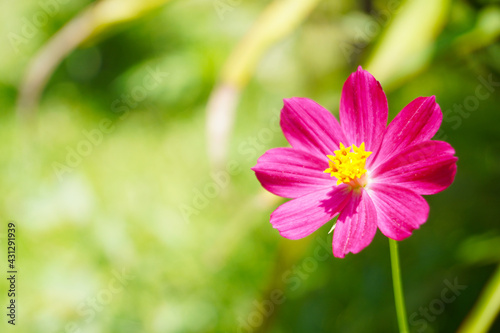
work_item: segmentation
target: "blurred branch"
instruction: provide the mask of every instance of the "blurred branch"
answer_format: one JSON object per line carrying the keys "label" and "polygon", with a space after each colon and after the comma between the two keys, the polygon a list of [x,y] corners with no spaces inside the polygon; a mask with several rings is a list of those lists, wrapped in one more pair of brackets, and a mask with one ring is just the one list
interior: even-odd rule
{"label": "blurred branch", "polygon": [[91,11],[87,10],[66,25],[44,45],[31,61],[21,84],[17,104],[18,110],[18,114],[21,118],[28,119],[34,118],[39,99],[42,92],[51,75],[66,56],[89,36],[91,29],[89,22],[90,21]]}
{"label": "blurred branch", "polygon": [[384,84],[384,89],[390,89],[390,85],[397,83],[422,69],[429,61],[433,51],[435,38],[442,29],[447,18],[450,4],[450,0],[415,0],[402,2],[393,20],[385,31],[376,45],[367,62],[367,69]]}
{"label": "blurred branch", "polygon": [[276,0],[268,6],[248,33],[230,56],[222,71],[221,81],[240,89],[244,87],[248,82],[254,71],[257,64],[264,52],[277,42],[295,30],[298,25],[306,18],[319,2],[321,0]]}
{"label": "blurred branch", "polygon": [[27,68],[26,73],[21,84],[17,104],[19,117],[26,119],[33,118],[42,92],[52,74],[66,56],[83,43],[99,35],[118,24],[136,19],[168,2],[170,0],[105,0],[90,5],[81,13],[69,22],[60,30],[35,54]]}
{"label": "blurred branch", "polygon": [[482,292],[478,301],[458,331],[458,333],[480,333],[487,332],[500,310],[500,266],[498,266],[493,276]]}
{"label": "blurred branch", "polygon": [[207,107],[207,119],[206,123],[207,133],[207,145],[208,155],[213,169],[219,169],[227,157],[228,142],[233,125],[236,109],[239,99],[239,93],[247,84],[253,74],[258,63],[263,54],[274,44],[289,34],[306,18],[319,2],[321,0],[276,0],[267,7],[247,34],[229,57],[222,71],[220,81],[212,91]]}

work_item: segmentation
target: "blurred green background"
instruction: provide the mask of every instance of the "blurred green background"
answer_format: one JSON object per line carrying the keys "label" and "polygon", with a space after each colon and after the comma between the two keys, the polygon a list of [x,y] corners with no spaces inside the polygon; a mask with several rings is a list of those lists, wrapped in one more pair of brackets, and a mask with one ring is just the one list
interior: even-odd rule
{"label": "blurred green background", "polygon": [[[372,72],[387,92],[391,120],[407,103],[419,96],[435,95],[445,116],[438,138],[452,143],[459,158],[455,183],[443,193],[426,198],[432,208],[428,221],[409,238],[399,244],[408,315],[412,332],[456,332],[500,263],[499,202],[500,166],[500,5],[498,1],[477,0],[447,1],[366,1],[106,0],[95,2],[81,0],[3,1],[1,2],[0,79],[1,253],[6,253],[7,223],[13,220],[17,227],[17,326],[7,325],[8,280],[1,278],[2,332],[397,332],[387,238],[378,232],[372,244],[360,253],[336,260],[331,253],[330,223],[302,241],[283,240],[269,222],[269,215],[283,200],[264,192],[250,168],[267,149],[287,145],[276,121],[284,98],[300,96],[314,99],[337,115],[341,88],[348,75],[360,65]],[[456,291],[453,301],[444,302],[443,292],[453,282],[466,287]],[[60,32],[64,26],[77,27],[63,38]],[[498,318],[491,327],[491,332],[500,332]],[[7,276],[6,254],[0,266]]]}

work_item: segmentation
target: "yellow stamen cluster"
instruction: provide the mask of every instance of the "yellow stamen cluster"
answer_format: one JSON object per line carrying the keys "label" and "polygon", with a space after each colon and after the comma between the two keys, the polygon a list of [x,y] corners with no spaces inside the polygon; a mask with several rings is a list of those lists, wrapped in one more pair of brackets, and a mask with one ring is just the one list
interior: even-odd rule
{"label": "yellow stamen cluster", "polygon": [[[335,155],[326,155],[329,159],[329,167],[323,172],[328,173],[337,178],[337,185],[344,183],[349,183],[353,180],[357,179],[367,172],[365,168],[366,159],[373,152],[365,151],[365,145],[363,141],[359,148],[355,144],[346,148],[341,142],[340,145],[340,150],[334,151]],[[353,151],[351,153],[351,147]]]}

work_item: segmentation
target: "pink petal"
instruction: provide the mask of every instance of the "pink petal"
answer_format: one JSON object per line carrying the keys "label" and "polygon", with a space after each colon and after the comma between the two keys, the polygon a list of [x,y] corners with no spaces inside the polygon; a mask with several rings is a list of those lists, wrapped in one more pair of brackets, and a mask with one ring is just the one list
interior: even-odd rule
{"label": "pink petal", "polygon": [[381,143],[379,150],[370,161],[367,161],[367,167],[371,165],[376,166],[411,145],[430,140],[439,129],[442,119],[442,114],[439,106],[435,101],[435,96],[429,97],[421,97],[417,98],[408,104],[394,119],[387,128]]}
{"label": "pink petal", "polygon": [[258,159],[257,165],[253,168],[259,181],[266,190],[279,196],[290,198],[296,198],[320,189],[336,185],[336,179],[323,172],[328,166],[328,160],[326,156],[322,159],[310,154],[310,153],[292,148],[275,148],[268,151]]}
{"label": "pink petal", "polygon": [[271,224],[280,232],[281,236],[290,239],[299,239],[309,235],[334,217],[344,206],[349,198],[351,193],[346,185],[342,184],[339,186],[333,186],[332,188],[320,190],[292,200],[281,205],[271,214]]}
{"label": "pink petal", "polygon": [[362,191],[361,194],[354,194],[342,211],[337,221],[334,233],[333,242],[333,253],[335,257],[344,258],[346,254],[350,252],[355,253],[359,252],[371,243],[375,235],[377,228],[376,219],[377,221],[377,214],[375,206],[366,191]]}
{"label": "pink petal", "polygon": [[422,195],[435,194],[447,188],[453,182],[456,171],[456,163],[457,159],[454,155],[455,151],[448,143],[440,141],[426,141],[419,144],[409,147],[382,164],[373,171],[372,178],[376,179],[376,182],[383,183],[399,184],[410,189],[418,194]]}
{"label": "pink petal", "polygon": [[402,240],[408,237],[414,229],[418,229],[420,225],[424,223],[427,219],[429,211],[429,206],[423,197],[408,189],[398,185],[388,184],[374,183],[370,185],[369,194],[377,210],[377,226],[384,235],[395,240]]}
{"label": "pink petal", "polygon": [[295,148],[307,151],[321,157],[331,153],[339,148],[339,142],[345,142],[345,137],[343,131],[335,117],[327,110],[312,100],[305,98],[292,98],[284,100],[284,106],[281,112],[281,119],[280,123],[284,134],[289,143]]}
{"label": "pink petal", "polygon": [[348,143],[342,142],[347,146],[353,144],[359,145],[364,141],[366,150],[371,151],[375,150],[380,138],[383,134],[387,123],[388,113],[388,106],[385,94],[379,82],[368,72],[359,67],[357,71],[349,76],[343,87],[340,103],[340,119],[342,127],[348,140]]}

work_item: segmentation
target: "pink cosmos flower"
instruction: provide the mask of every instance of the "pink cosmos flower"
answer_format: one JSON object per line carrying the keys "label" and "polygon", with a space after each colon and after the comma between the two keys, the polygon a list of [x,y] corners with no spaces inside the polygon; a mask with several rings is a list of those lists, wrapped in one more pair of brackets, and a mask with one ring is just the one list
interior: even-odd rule
{"label": "pink cosmos flower", "polygon": [[271,214],[270,221],[283,237],[294,240],[306,237],[339,214],[333,237],[333,255],[342,259],[348,252],[357,253],[370,244],[378,228],[385,236],[398,241],[406,238],[428,219],[429,207],[422,195],[435,194],[447,188],[453,181],[456,171],[455,150],[446,142],[430,140],[438,130],[442,120],[442,113],[434,97],[418,97],[405,107],[387,127],[388,106],[385,94],[380,84],[371,74],[359,67],[357,72],[351,74],[343,86],[339,109],[340,122],[327,110],[310,99],[304,98],[285,99],[280,124],[286,138],[292,147],[271,149],[259,158],[254,170],[258,179],[264,188],[279,196],[294,199],[281,205]]}

